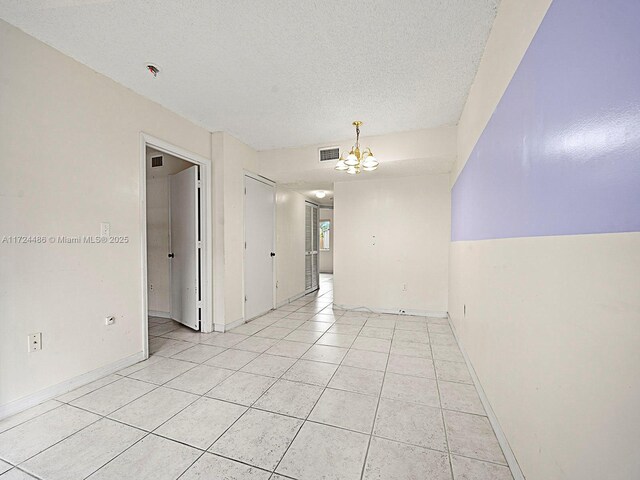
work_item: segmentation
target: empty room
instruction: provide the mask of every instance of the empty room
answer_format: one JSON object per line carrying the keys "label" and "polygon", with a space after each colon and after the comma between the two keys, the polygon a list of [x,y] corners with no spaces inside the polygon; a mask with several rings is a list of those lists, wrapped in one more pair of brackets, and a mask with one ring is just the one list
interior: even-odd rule
{"label": "empty room", "polygon": [[326,0],[228,1],[157,0],[0,0],[0,480],[639,480],[640,474],[640,2],[636,0]]}

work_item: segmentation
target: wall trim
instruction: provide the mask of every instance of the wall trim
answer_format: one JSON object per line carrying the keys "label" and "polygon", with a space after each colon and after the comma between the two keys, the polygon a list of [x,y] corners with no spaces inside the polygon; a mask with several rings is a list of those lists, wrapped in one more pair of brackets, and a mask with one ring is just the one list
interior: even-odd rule
{"label": "wall trim", "polygon": [[280,302],[276,305],[276,309],[288,304],[306,295],[304,291],[299,293],[292,296],[285,300]]}
{"label": "wall trim", "polygon": [[61,395],[137,363],[145,359],[145,353],[142,351],[124,358],[112,363],[56,384],[34,393],[0,406],[0,420],[13,415],[51,399],[53,399]]}
{"label": "wall trim", "polygon": [[172,319],[171,314],[170,312],[158,311],[153,310],[149,310],[148,313],[149,316],[153,316],[163,318]]}
{"label": "wall trim", "polygon": [[424,316],[436,318],[448,318],[448,312],[443,311],[418,310],[391,308],[372,308],[361,306],[357,306],[338,304],[334,303],[334,307],[341,310],[347,310],[361,312],[368,312],[384,314],[391,314],[411,316]]}
{"label": "wall trim", "polygon": [[471,361],[458,337],[454,324],[450,316],[447,313],[447,318],[453,333],[464,359],[488,418],[493,428],[500,446],[513,476],[514,480],[525,480],[525,477],[518,463],[514,453],[502,428],[495,413],[492,408],[488,398],[472,365]]}
{"label": "wall trim", "polygon": [[215,323],[214,326],[214,331],[217,332],[223,333],[239,326],[245,323],[245,322],[244,318],[240,318],[232,322],[223,324],[219,323]]}

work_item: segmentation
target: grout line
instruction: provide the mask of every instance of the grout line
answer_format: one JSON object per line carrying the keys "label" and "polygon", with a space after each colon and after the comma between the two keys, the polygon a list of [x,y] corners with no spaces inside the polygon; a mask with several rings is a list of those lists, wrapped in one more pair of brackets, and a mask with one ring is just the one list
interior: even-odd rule
{"label": "grout line", "polygon": [[[363,479],[365,472],[370,448],[373,437],[374,436],[375,426],[377,422],[377,417],[379,408],[386,379],[387,369],[388,371],[389,360],[391,355],[392,341],[390,341],[389,345],[389,349],[386,362],[385,367],[383,374],[383,378],[378,397],[376,407],[374,412],[373,423],[371,429],[362,467],[361,472],[360,478]],[[395,336],[395,320],[394,325],[392,337]]]}

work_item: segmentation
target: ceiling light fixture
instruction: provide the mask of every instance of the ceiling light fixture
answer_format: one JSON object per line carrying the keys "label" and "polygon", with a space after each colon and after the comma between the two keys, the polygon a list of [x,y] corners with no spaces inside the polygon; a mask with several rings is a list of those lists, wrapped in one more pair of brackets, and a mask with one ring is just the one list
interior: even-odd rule
{"label": "ceiling light fixture", "polygon": [[322,191],[317,191],[315,194],[316,198],[321,199],[325,198],[326,194],[326,192]]}
{"label": "ceiling light fixture", "polygon": [[360,121],[355,121],[351,124],[356,127],[356,142],[346,159],[341,155],[335,167],[336,170],[342,171],[346,171],[347,174],[357,175],[362,171],[375,171],[378,167],[379,163],[371,151],[369,147],[366,147],[361,154],[359,142],[360,126],[364,123]]}

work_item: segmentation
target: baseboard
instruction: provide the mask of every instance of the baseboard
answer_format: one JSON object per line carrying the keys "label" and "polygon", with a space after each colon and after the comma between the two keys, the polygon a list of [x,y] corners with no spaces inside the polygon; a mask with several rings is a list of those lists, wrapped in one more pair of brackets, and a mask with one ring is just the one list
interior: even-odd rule
{"label": "baseboard", "polygon": [[148,313],[149,316],[171,319],[171,313],[169,312],[157,311],[153,310],[149,310]]}
{"label": "baseboard", "polygon": [[368,312],[386,314],[391,314],[412,316],[423,316],[437,318],[448,318],[448,312],[423,310],[417,310],[394,308],[371,308],[362,306],[346,305],[333,303],[336,309],[363,312]]}
{"label": "baseboard", "polygon": [[483,389],[479,379],[467,354],[458,336],[453,323],[449,315],[447,314],[448,321],[452,330],[464,359],[473,381],[488,418],[493,428],[508,465],[515,480],[525,480],[525,477],[510,446],[507,438],[499,423],[499,422]]}
{"label": "baseboard", "polygon": [[276,308],[279,308],[292,302],[304,296],[306,294],[303,290],[303,292],[297,294],[277,304]]}
{"label": "baseboard", "polygon": [[223,333],[239,326],[245,323],[245,322],[244,318],[240,318],[230,323],[222,324],[218,323],[214,323],[214,332],[218,332]]}
{"label": "baseboard", "polygon": [[0,406],[0,420],[37,405],[43,402],[57,397],[65,393],[87,384],[139,362],[144,360],[144,352],[138,352],[138,353],[70,379],[8,403]]}

